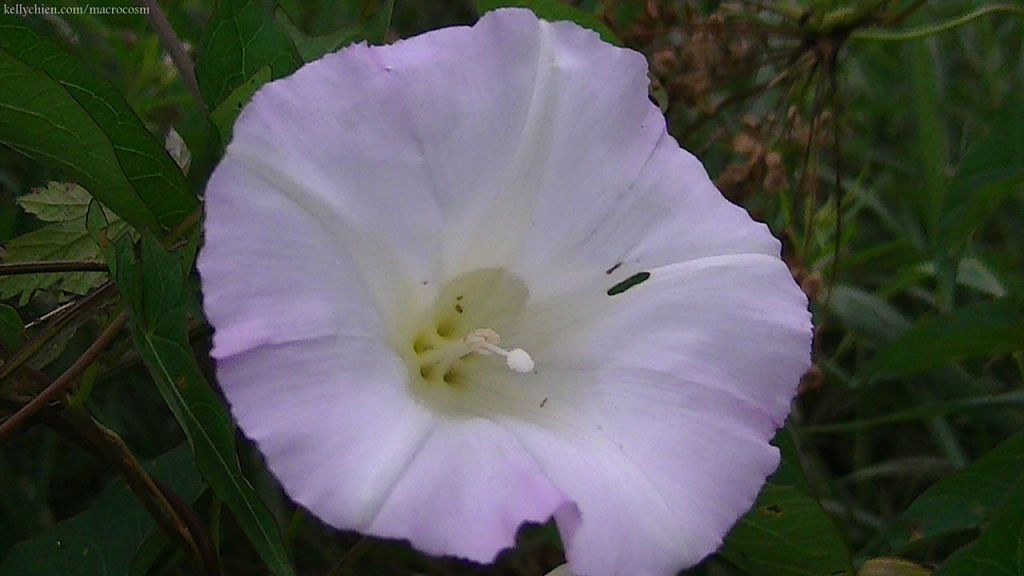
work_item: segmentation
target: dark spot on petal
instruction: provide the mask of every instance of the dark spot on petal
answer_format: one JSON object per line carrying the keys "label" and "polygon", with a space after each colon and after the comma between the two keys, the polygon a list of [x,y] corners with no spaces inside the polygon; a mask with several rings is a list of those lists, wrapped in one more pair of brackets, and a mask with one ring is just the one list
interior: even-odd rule
{"label": "dark spot on petal", "polygon": [[612,273],[620,267],[623,263],[620,261],[615,264],[606,270],[605,273],[608,275],[612,274]]}
{"label": "dark spot on petal", "polygon": [[541,402],[539,406],[539,408],[543,408],[546,404],[547,403],[549,398],[547,397],[545,397]]}
{"label": "dark spot on petal", "polygon": [[459,304],[456,304],[454,308],[455,308],[456,312],[460,313],[460,314],[464,312],[464,311],[463,307]]}
{"label": "dark spot on petal", "polygon": [[640,272],[633,275],[612,287],[607,291],[607,295],[612,296],[620,294],[641,283],[649,279],[651,275],[649,272]]}
{"label": "dark spot on petal", "polygon": [[457,295],[456,298],[457,301],[459,301],[463,300],[464,296],[465,295]]}

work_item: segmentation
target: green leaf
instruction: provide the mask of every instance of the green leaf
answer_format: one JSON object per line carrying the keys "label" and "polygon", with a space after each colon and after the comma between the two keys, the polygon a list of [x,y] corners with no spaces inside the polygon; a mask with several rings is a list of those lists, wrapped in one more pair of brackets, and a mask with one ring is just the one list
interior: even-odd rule
{"label": "green leaf", "polygon": [[850,570],[849,554],[841,537],[829,518],[812,498],[806,495],[807,484],[800,462],[799,452],[791,428],[787,426],[779,430],[771,443],[779,448],[781,457],[780,466],[769,479],[753,509],[745,515],[727,537],[718,554],[751,576],[821,575],[844,574]]}
{"label": "green leaf", "polygon": [[761,492],[752,510],[743,516],[727,537],[718,554],[751,576],[824,576],[852,574],[850,556],[843,539],[830,518],[812,498],[795,487],[769,482]]}
{"label": "green leaf", "polygon": [[1024,433],[1017,433],[968,466],[937,482],[911,503],[899,518],[887,531],[887,542],[894,553],[900,553],[908,549],[939,537],[976,528],[1010,497],[1012,487],[1024,477]]}
{"label": "green leaf", "polygon": [[907,330],[911,324],[906,317],[883,299],[866,291],[846,285],[838,285],[833,289],[829,302],[832,312],[836,314],[848,329],[872,344],[879,345],[889,342]]}
{"label": "green leaf", "polygon": [[[1,574],[44,576],[124,576],[128,571],[136,552],[148,536],[156,530],[155,523],[125,484],[119,480],[105,490],[86,511],[59,523],[37,536],[15,545],[0,567]],[[187,502],[192,502],[202,493],[203,485],[186,446],[183,445],[161,456],[145,467],[155,478]]]}
{"label": "green leaf", "polygon": [[317,59],[328,53],[333,52],[349,44],[364,41],[374,44],[379,44],[383,42],[390,23],[394,5],[394,0],[388,0],[376,12],[364,21],[348,26],[343,27],[330,33],[317,36],[309,36],[293,23],[283,8],[278,8],[275,12],[275,20],[289,36],[301,57],[306,63]]}
{"label": "green leaf", "polygon": [[975,576],[983,574],[987,576],[1024,576],[1024,478],[1013,488],[1001,507],[993,517],[990,524],[977,540],[948,559],[935,576]]}
{"label": "green leaf", "polygon": [[9,351],[17,350],[23,345],[25,340],[24,325],[16,309],[5,304],[0,303],[0,346]]}
{"label": "green leaf", "polygon": [[197,200],[189,191],[181,172],[159,142],[147,130],[125,101],[110,84],[92,74],[83,63],[33,31],[19,17],[0,15],[0,141],[28,156],[66,174],[134,227],[161,234],[172,229],[198,206]]}
{"label": "green leaf", "polygon": [[222,141],[230,141],[234,123],[243,108],[248,102],[257,89],[271,79],[271,71],[269,66],[263,66],[251,77],[232,91],[210,114],[210,120],[217,129]]}
{"label": "green leaf", "polygon": [[598,16],[557,0],[475,0],[475,6],[480,14],[499,8],[510,7],[517,7],[528,8],[540,18],[551,21],[570,21],[596,32],[605,41],[618,46],[622,46],[622,42],[616,36]]}
{"label": "green leaf", "polygon": [[1014,196],[1024,188],[1024,100],[1012,105],[993,122],[993,128],[970,148],[961,162],[951,183],[947,202],[943,215],[942,224],[948,251],[955,256],[963,249],[971,234],[992,215],[1002,202]]}
{"label": "green leaf", "polygon": [[202,95],[209,108],[213,110],[238,88],[265,66],[270,67],[272,79],[283,77],[293,72],[302,64],[302,60],[286,32],[276,23],[271,15],[264,7],[262,0],[218,0],[202,37],[199,57],[196,63],[196,75]]}
{"label": "green leaf", "polygon": [[164,400],[184,431],[194,452],[197,466],[217,497],[225,503],[271,572],[279,576],[291,576],[295,573],[288,561],[278,528],[271,514],[258,498],[253,488],[242,474],[234,447],[234,426],[222,402],[200,372],[187,339],[186,310],[189,304],[189,292],[185,274],[178,260],[164,249],[155,238],[143,236],[140,258],[135,260],[131,243],[121,242],[118,246],[116,268],[117,284],[131,311],[136,345]]}
{"label": "green leaf", "polygon": [[[100,250],[86,228],[85,220],[92,198],[89,193],[79,186],[70,183],[50,182],[46,188],[34,189],[32,194],[21,197],[16,201],[26,210],[47,223],[40,228],[12,240],[4,246],[4,263],[13,263],[55,260],[95,260],[101,257]],[[59,273],[31,274],[0,276],[0,299],[20,297],[19,304],[24,306],[35,291],[55,288],[66,293],[84,295],[106,276],[100,272],[64,272]],[[107,212],[106,216],[110,223],[107,233],[112,239],[121,235],[127,228],[126,222]]]}
{"label": "green leaf", "polygon": [[868,381],[886,377],[899,377],[940,367],[959,359],[980,356],[995,357],[1024,348],[1024,316],[1015,304],[1007,298],[990,302],[976,303],[959,308],[948,314],[929,317],[917,321],[911,328],[880,351],[859,373],[859,378]]}

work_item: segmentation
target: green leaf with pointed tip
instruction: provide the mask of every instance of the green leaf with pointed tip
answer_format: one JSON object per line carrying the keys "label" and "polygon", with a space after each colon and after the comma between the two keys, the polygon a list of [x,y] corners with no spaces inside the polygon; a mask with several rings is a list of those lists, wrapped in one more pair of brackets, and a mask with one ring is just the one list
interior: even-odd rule
{"label": "green leaf with pointed tip", "polygon": [[727,537],[718,554],[751,576],[824,576],[852,574],[850,556],[844,541],[830,518],[812,498],[794,486],[780,485],[769,482],[761,492],[752,510],[743,516]]}
{"label": "green leaf with pointed tip", "polygon": [[294,576],[276,522],[241,472],[234,446],[234,425],[223,403],[210,386],[199,369],[188,342],[186,316],[189,300],[187,276],[178,259],[164,250],[156,238],[143,236],[140,256],[136,260],[132,244],[123,241],[117,245],[116,282],[131,311],[136,345],[164,400],[186,434],[195,456],[196,464],[216,496],[227,506],[271,572],[279,576]]}
{"label": "green leaf with pointed tip", "polygon": [[982,356],[996,357],[1017,350],[1024,349],[1024,314],[1010,299],[1000,299],[995,301],[972,304],[959,308],[948,314],[928,317],[917,321],[912,327],[881,350],[858,374],[859,378],[869,381],[887,377],[905,376],[940,367],[964,358]]}
{"label": "green leaf with pointed tip", "polygon": [[269,66],[263,66],[251,77],[232,91],[210,114],[210,120],[217,129],[223,142],[230,141],[234,123],[243,108],[249,101],[256,90],[271,79],[271,71]]}
{"label": "green leaf with pointed tip", "polygon": [[365,20],[339,29],[331,33],[317,36],[309,36],[293,23],[283,8],[279,7],[275,12],[275,19],[282,29],[288,34],[300,55],[306,63],[315,60],[326,54],[336,51],[349,44],[364,41],[374,44],[382,44],[390,23],[394,5],[394,0],[387,0],[375,13]]}
{"label": "green leaf with pointed tip", "polygon": [[939,537],[976,528],[1010,497],[1012,487],[1024,478],[1024,433],[1017,433],[966,467],[935,483],[909,505],[900,517],[887,529],[887,541],[892,551],[898,554],[917,545],[925,543]]}
{"label": "green leaf with pointed tip", "polygon": [[302,64],[302,60],[287,34],[274,20],[272,16],[264,7],[262,0],[218,0],[202,37],[199,56],[196,63],[196,76],[203,98],[210,110],[217,108],[228,96],[265,66],[270,68],[272,79],[283,77],[293,72]]}
{"label": "green leaf with pointed tip", "polygon": [[769,479],[752,510],[744,516],[727,536],[718,554],[751,576],[821,576],[847,573],[851,566],[849,553],[838,531],[817,503],[804,492],[807,488],[798,450],[792,431],[788,425],[779,430],[772,442],[780,451],[780,466]]}
{"label": "green leaf with pointed tip", "polygon": [[68,175],[134,227],[161,234],[172,229],[199,205],[187,187],[182,173],[160,143],[149,133],[129,106],[110,84],[91,73],[84,64],[35,32],[21,18],[0,15],[0,142],[40,162]]}
{"label": "green leaf with pointed tip", "polygon": [[1024,576],[1024,479],[1020,479],[1010,491],[999,510],[994,514],[990,523],[976,541],[951,556],[934,576],[976,576],[980,575],[993,576]]}
{"label": "green leaf with pointed tip", "polygon": [[[57,260],[95,260],[101,257],[100,250],[86,228],[85,219],[93,198],[81,187],[71,183],[51,182],[44,188],[34,189],[32,194],[18,198],[18,204],[41,220],[49,222],[40,228],[11,240],[4,247],[4,263],[15,263]],[[55,288],[66,293],[84,295],[104,278],[103,272],[63,272],[59,273],[31,274],[0,276],[0,299],[19,297],[20,306],[26,304],[35,291]],[[104,211],[106,218],[110,223],[107,233],[113,239],[121,235],[127,228],[126,223],[115,215]]]}
{"label": "green leaf with pointed tip", "polygon": [[[38,536],[15,545],[0,567],[0,574],[44,576],[123,576],[127,574],[132,561],[145,539],[157,529],[152,519],[123,482],[119,480],[103,492],[87,510],[71,518],[56,524]],[[164,454],[145,467],[150,474],[185,501],[191,503],[200,495],[204,487],[187,446],[183,445]]]}
{"label": "green leaf with pointed tip", "polygon": [[942,229],[946,237],[947,250],[955,256],[962,250],[973,232],[991,216],[999,205],[1024,189],[1024,101],[1019,101],[1010,106],[993,123],[993,129],[971,146],[961,162],[950,185],[948,197],[942,218]]}
{"label": "green leaf with pointed tip", "polygon": [[475,0],[475,6],[480,14],[499,8],[510,7],[520,7],[530,9],[540,18],[551,21],[570,21],[596,32],[605,41],[622,47],[622,42],[617,37],[598,16],[557,0]]}

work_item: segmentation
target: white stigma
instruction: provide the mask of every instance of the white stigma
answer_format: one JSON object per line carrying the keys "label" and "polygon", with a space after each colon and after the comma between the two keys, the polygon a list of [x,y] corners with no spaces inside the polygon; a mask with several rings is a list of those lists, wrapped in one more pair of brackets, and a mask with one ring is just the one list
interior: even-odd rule
{"label": "white stigma", "polygon": [[511,350],[505,350],[497,345],[501,338],[493,329],[483,328],[471,331],[463,340],[472,353],[486,356],[494,352],[505,357],[507,366],[510,370],[520,373],[527,373],[532,372],[535,366],[533,359],[526,351],[520,348],[515,348]]}

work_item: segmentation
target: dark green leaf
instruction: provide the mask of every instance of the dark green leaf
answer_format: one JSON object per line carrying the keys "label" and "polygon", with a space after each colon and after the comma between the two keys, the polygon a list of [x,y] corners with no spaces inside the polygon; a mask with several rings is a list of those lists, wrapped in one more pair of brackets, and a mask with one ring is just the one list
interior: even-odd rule
{"label": "dark green leaf", "polygon": [[829,517],[812,498],[793,486],[779,485],[769,482],[762,491],[753,509],[742,518],[729,534],[718,554],[751,576],[824,576],[850,574],[852,570],[849,553],[841,536]]}
{"label": "dark green leaf", "polygon": [[[0,574],[43,576],[125,576],[140,545],[156,528],[152,519],[123,482],[118,481],[103,492],[87,511],[61,522],[36,537],[16,545],[0,567]],[[204,489],[188,448],[184,445],[161,456],[145,468],[164,485],[187,502],[193,502]]]}
{"label": "dark green leaf", "polygon": [[829,302],[830,308],[850,331],[876,346],[889,342],[907,330],[911,324],[906,317],[883,299],[872,293],[847,285],[838,285],[833,289]]}
{"label": "dark green leaf", "polygon": [[394,0],[388,0],[374,14],[364,21],[348,26],[327,34],[316,36],[310,36],[306,34],[294,24],[281,7],[275,13],[275,19],[282,29],[286,31],[304,62],[310,62],[352,43],[366,41],[372,44],[379,44],[383,42],[393,12]]}
{"label": "dark green leaf", "polygon": [[980,575],[993,576],[1024,576],[1024,480],[1020,480],[1010,492],[1000,509],[994,515],[991,522],[977,540],[948,559],[935,576],[976,576]]}
{"label": "dark green leaf", "polygon": [[976,528],[1011,495],[1011,487],[1024,476],[1024,434],[1019,432],[968,466],[934,484],[914,501],[888,530],[887,540],[893,552],[897,553],[940,536]]}
{"label": "dark green leaf", "polygon": [[241,472],[234,446],[234,426],[223,404],[200,372],[187,339],[186,316],[189,299],[186,275],[177,259],[163,249],[158,240],[144,236],[141,247],[141,257],[136,261],[131,243],[123,242],[118,246],[116,269],[117,284],[132,313],[136,345],[164,400],[185,432],[195,454],[196,464],[213,491],[227,506],[272,573],[281,576],[293,575],[276,522]]}
{"label": "dark green leaf", "polygon": [[161,234],[172,229],[198,206],[197,200],[188,190],[181,172],[159,142],[149,133],[128,105],[107,82],[93,75],[84,64],[34,32],[19,17],[0,16],[0,141],[41,162],[68,175],[134,227]]}
{"label": "dark green leaf", "polygon": [[950,185],[949,194],[943,216],[943,230],[946,235],[947,248],[954,255],[960,251],[972,233],[991,216],[999,205],[1019,192],[1024,184],[1024,100],[1012,105],[993,122],[993,129],[972,146],[962,160]]}
{"label": "dark green leaf", "polygon": [[232,91],[210,114],[210,120],[216,127],[222,141],[230,141],[234,123],[242,109],[246,105],[258,88],[271,79],[271,71],[269,66],[263,66],[251,77]]}
{"label": "dark green leaf", "polygon": [[955,310],[950,314],[928,317],[918,321],[902,335],[890,343],[864,367],[859,375],[864,380],[902,376],[940,367],[958,359],[979,356],[998,356],[1024,348],[1024,316],[1014,303],[1007,299],[1001,299],[996,301],[972,304]]}
{"label": "dark green leaf", "polygon": [[769,479],[771,483],[777,486],[787,485],[792,486],[804,491],[808,489],[807,483],[800,460],[798,448],[791,427],[787,425],[778,431],[771,444],[778,447],[780,452],[780,465]]}
{"label": "dark green leaf", "polygon": [[[95,260],[101,257],[100,250],[86,228],[85,220],[92,198],[83,188],[71,183],[50,182],[46,188],[36,189],[32,193],[18,199],[18,203],[27,211],[33,213],[36,217],[49,223],[38,229],[13,239],[4,246],[4,262],[11,263],[57,260]],[[53,273],[0,276],[0,298],[20,297],[20,304],[24,305],[36,290],[55,288],[67,293],[84,295],[104,278],[104,274],[99,272],[63,272]],[[107,233],[111,239],[118,238],[126,229],[126,223],[112,214],[104,214],[109,223]]]}
{"label": "dark green leaf", "polygon": [[265,66],[270,68],[272,80],[292,73],[303,63],[286,32],[275,22],[272,16],[264,7],[262,0],[218,0],[208,23],[201,42],[199,57],[196,64],[196,76],[204,99],[211,111],[220,105],[228,96]]}
{"label": "dark green leaf", "polygon": [[540,18],[551,21],[570,21],[598,33],[604,41],[621,46],[621,42],[602,20],[593,13],[587,12],[558,0],[475,0],[475,6],[480,14],[499,8],[508,7],[521,7],[530,9]]}
{"label": "dark green leaf", "polygon": [[13,307],[0,303],[0,345],[9,351],[17,350],[23,345],[25,340],[24,327],[23,323],[18,313]]}

